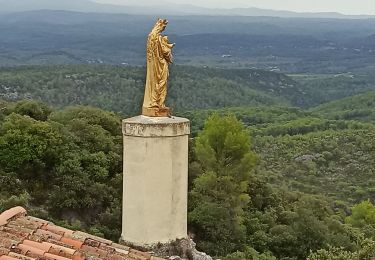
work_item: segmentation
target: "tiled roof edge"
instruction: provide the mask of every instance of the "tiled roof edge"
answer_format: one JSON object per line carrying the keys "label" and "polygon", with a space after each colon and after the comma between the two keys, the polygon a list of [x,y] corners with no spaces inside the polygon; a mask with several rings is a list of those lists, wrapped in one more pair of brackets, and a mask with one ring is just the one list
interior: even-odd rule
{"label": "tiled roof edge", "polygon": [[16,218],[21,216],[25,216],[27,215],[27,211],[22,207],[18,206],[5,211],[4,212],[0,214],[0,226],[6,225],[11,219]]}

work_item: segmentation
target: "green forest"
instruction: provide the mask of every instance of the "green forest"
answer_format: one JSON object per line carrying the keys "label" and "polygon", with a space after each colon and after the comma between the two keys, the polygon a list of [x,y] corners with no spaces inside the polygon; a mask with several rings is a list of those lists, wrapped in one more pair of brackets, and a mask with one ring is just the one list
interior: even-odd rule
{"label": "green forest", "polygon": [[[177,115],[189,118],[192,124],[192,138],[189,153],[189,232],[194,235],[199,249],[222,259],[290,259],[373,259],[375,250],[375,189],[375,134],[373,92],[336,101],[313,108],[291,107],[293,97],[287,89],[281,88],[279,94],[271,95],[255,81],[242,86],[251,90],[247,92],[273,101],[266,105],[253,99],[249,106],[243,106],[241,99],[234,99],[237,106],[222,108],[214,103],[199,107],[201,101],[195,98],[195,110],[171,94],[171,102],[176,102]],[[93,83],[92,88],[81,77],[89,75],[99,67],[86,68],[86,74],[70,74],[74,81],[67,78],[64,69],[83,71],[83,67],[62,67],[55,82],[48,81],[58,69],[54,68],[39,72],[38,68],[2,69],[1,86],[8,91],[0,104],[0,212],[15,205],[25,206],[31,215],[50,220],[65,227],[81,230],[117,241],[121,232],[122,169],[122,147],[121,118],[138,113],[114,103],[94,103],[94,98],[105,97],[105,89],[113,87],[105,82],[109,75],[95,75],[104,85]],[[133,86],[144,79],[138,76],[141,68],[121,69],[114,66],[114,72],[133,78]],[[269,73],[268,86],[274,81],[296,82],[286,76]],[[216,80],[242,82],[240,70],[237,75],[228,73]],[[74,95],[74,90],[88,94],[79,96],[82,100],[66,100]],[[195,72],[194,67],[179,71],[182,76]],[[207,94],[211,101],[225,97]],[[138,97],[129,97],[131,105],[141,97],[141,92]],[[111,107],[112,112],[93,106]],[[197,83],[191,80],[190,85],[196,87]],[[212,88],[213,93],[218,93],[219,89]],[[214,74],[216,70],[206,70]]]}
{"label": "green forest", "polygon": [[[353,78],[334,74],[316,75],[295,74],[291,75],[256,69],[227,69],[174,65],[171,69],[171,76],[167,104],[177,113],[189,111],[238,107],[276,106],[310,108],[333,101],[375,90],[375,76],[368,71],[364,72]],[[60,65],[58,66],[26,66],[7,68],[0,68],[0,99],[15,101],[22,99],[30,99],[44,102],[54,107],[63,107],[71,105],[88,105],[119,113],[124,116],[131,116],[139,114],[143,96],[146,68],[139,66],[83,65]],[[369,105],[361,109],[371,111],[371,98],[364,96],[370,100]],[[359,96],[356,103],[361,103]],[[339,108],[338,104],[330,105]]]}

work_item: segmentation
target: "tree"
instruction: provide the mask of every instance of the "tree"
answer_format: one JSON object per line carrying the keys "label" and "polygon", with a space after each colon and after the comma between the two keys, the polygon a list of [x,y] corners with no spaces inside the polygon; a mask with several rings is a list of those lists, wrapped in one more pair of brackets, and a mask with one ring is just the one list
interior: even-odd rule
{"label": "tree", "polygon": [[250,199],[247,193],[251,171],[256,165],[257,157],[254,153],[250,151],[251,146],[249,135],[242,123],[237,120],[234,116],[221,117],[214,115],[207,120],[203,131],[198,136],[196,140],[196,157],[201,166],[202,172],[200,176],[195,179],[191,193],[191,204],[189,216],[189,221],[192,227],[196,229],[200,243],[198,245],[204,250],[212,254],[224,256],[237,250],[241,251],[241,246],[245,240],[246,229],[244,225],[244,218],[245,214],[244,210],[248,205]]}
{"label": "tree", "polygon": [[356,205],[352,208],[352,212],[350,216],[348,216],[345,220],[346,223],[356,228],[358,228],[364,233],[366,237],[370,237],[375,238],[375,206],[370,202],[372,201],[368,200],[360,203]]}
{"label": "tree", "polygon": [[[19,172],[22,179],[34,179],[45,169],[54,164],[57,154],[55,150],[62,144],[61,135],[50,123],[38,121],[27,116],[12,113],[4,119],[3,123],[0,127],[0,165],[4,170]],[[41,178],[46,178],[46,175]]]}
{"label": "tree", "polygon": [[344,249],[340,248],[334,248],[332,247],[327,250],[325,249],[319,250],[315,253],[310,254],[310,256],[306,259],[309,260],[373,260],[375,257],[375,242],[371,240],[366,240],[364,241],[363,241],[360,249],[354,252],[345,251]]}
{"label": "tree", "polygon": [[43,103],[34,101],[26,100],[24,100],[19,102],[15,104],[14,112],[21,115],[25,115],[29,116],[35,120],[46,121],[48,117],[52,111],[50,107]]}
{"label": "tree", "polygon": [[352,214],[345,219],[345,222],[355,227],[359,228],[363,228],[368,225],[375,227],[375,206],[368,200],[360,203],[356,205],[352,208]]}

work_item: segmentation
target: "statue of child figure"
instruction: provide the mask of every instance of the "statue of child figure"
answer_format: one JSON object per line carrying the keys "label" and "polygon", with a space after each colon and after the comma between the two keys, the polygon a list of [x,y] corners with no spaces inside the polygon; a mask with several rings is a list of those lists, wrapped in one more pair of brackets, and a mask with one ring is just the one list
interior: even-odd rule
{"label": "statue of child figure", "polygon": [[173,58],[172,49],[173,49],[175,45],[174,43],[170,43],[169,40],[168,36],[162,36],[162,47],[164,55],[164,57],[167,61],[169,64],[173,63]]}

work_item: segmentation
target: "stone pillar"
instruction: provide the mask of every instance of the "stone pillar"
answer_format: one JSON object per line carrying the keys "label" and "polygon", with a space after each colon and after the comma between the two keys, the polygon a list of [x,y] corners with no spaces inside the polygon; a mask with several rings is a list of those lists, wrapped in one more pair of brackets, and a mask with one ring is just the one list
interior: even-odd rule
{"label": "stone pillar", "polygon": [[175,117],[170,118],[164,117],[156,117],[139,116],[123,120],[124,154],[123,209],[122,232],[122,241],[139,246],[152,246],[158,243],[167,243],[178,239],[187,237],[187,209],[188,175],[188,137],[190,133],[190,125],[187,119]]}

